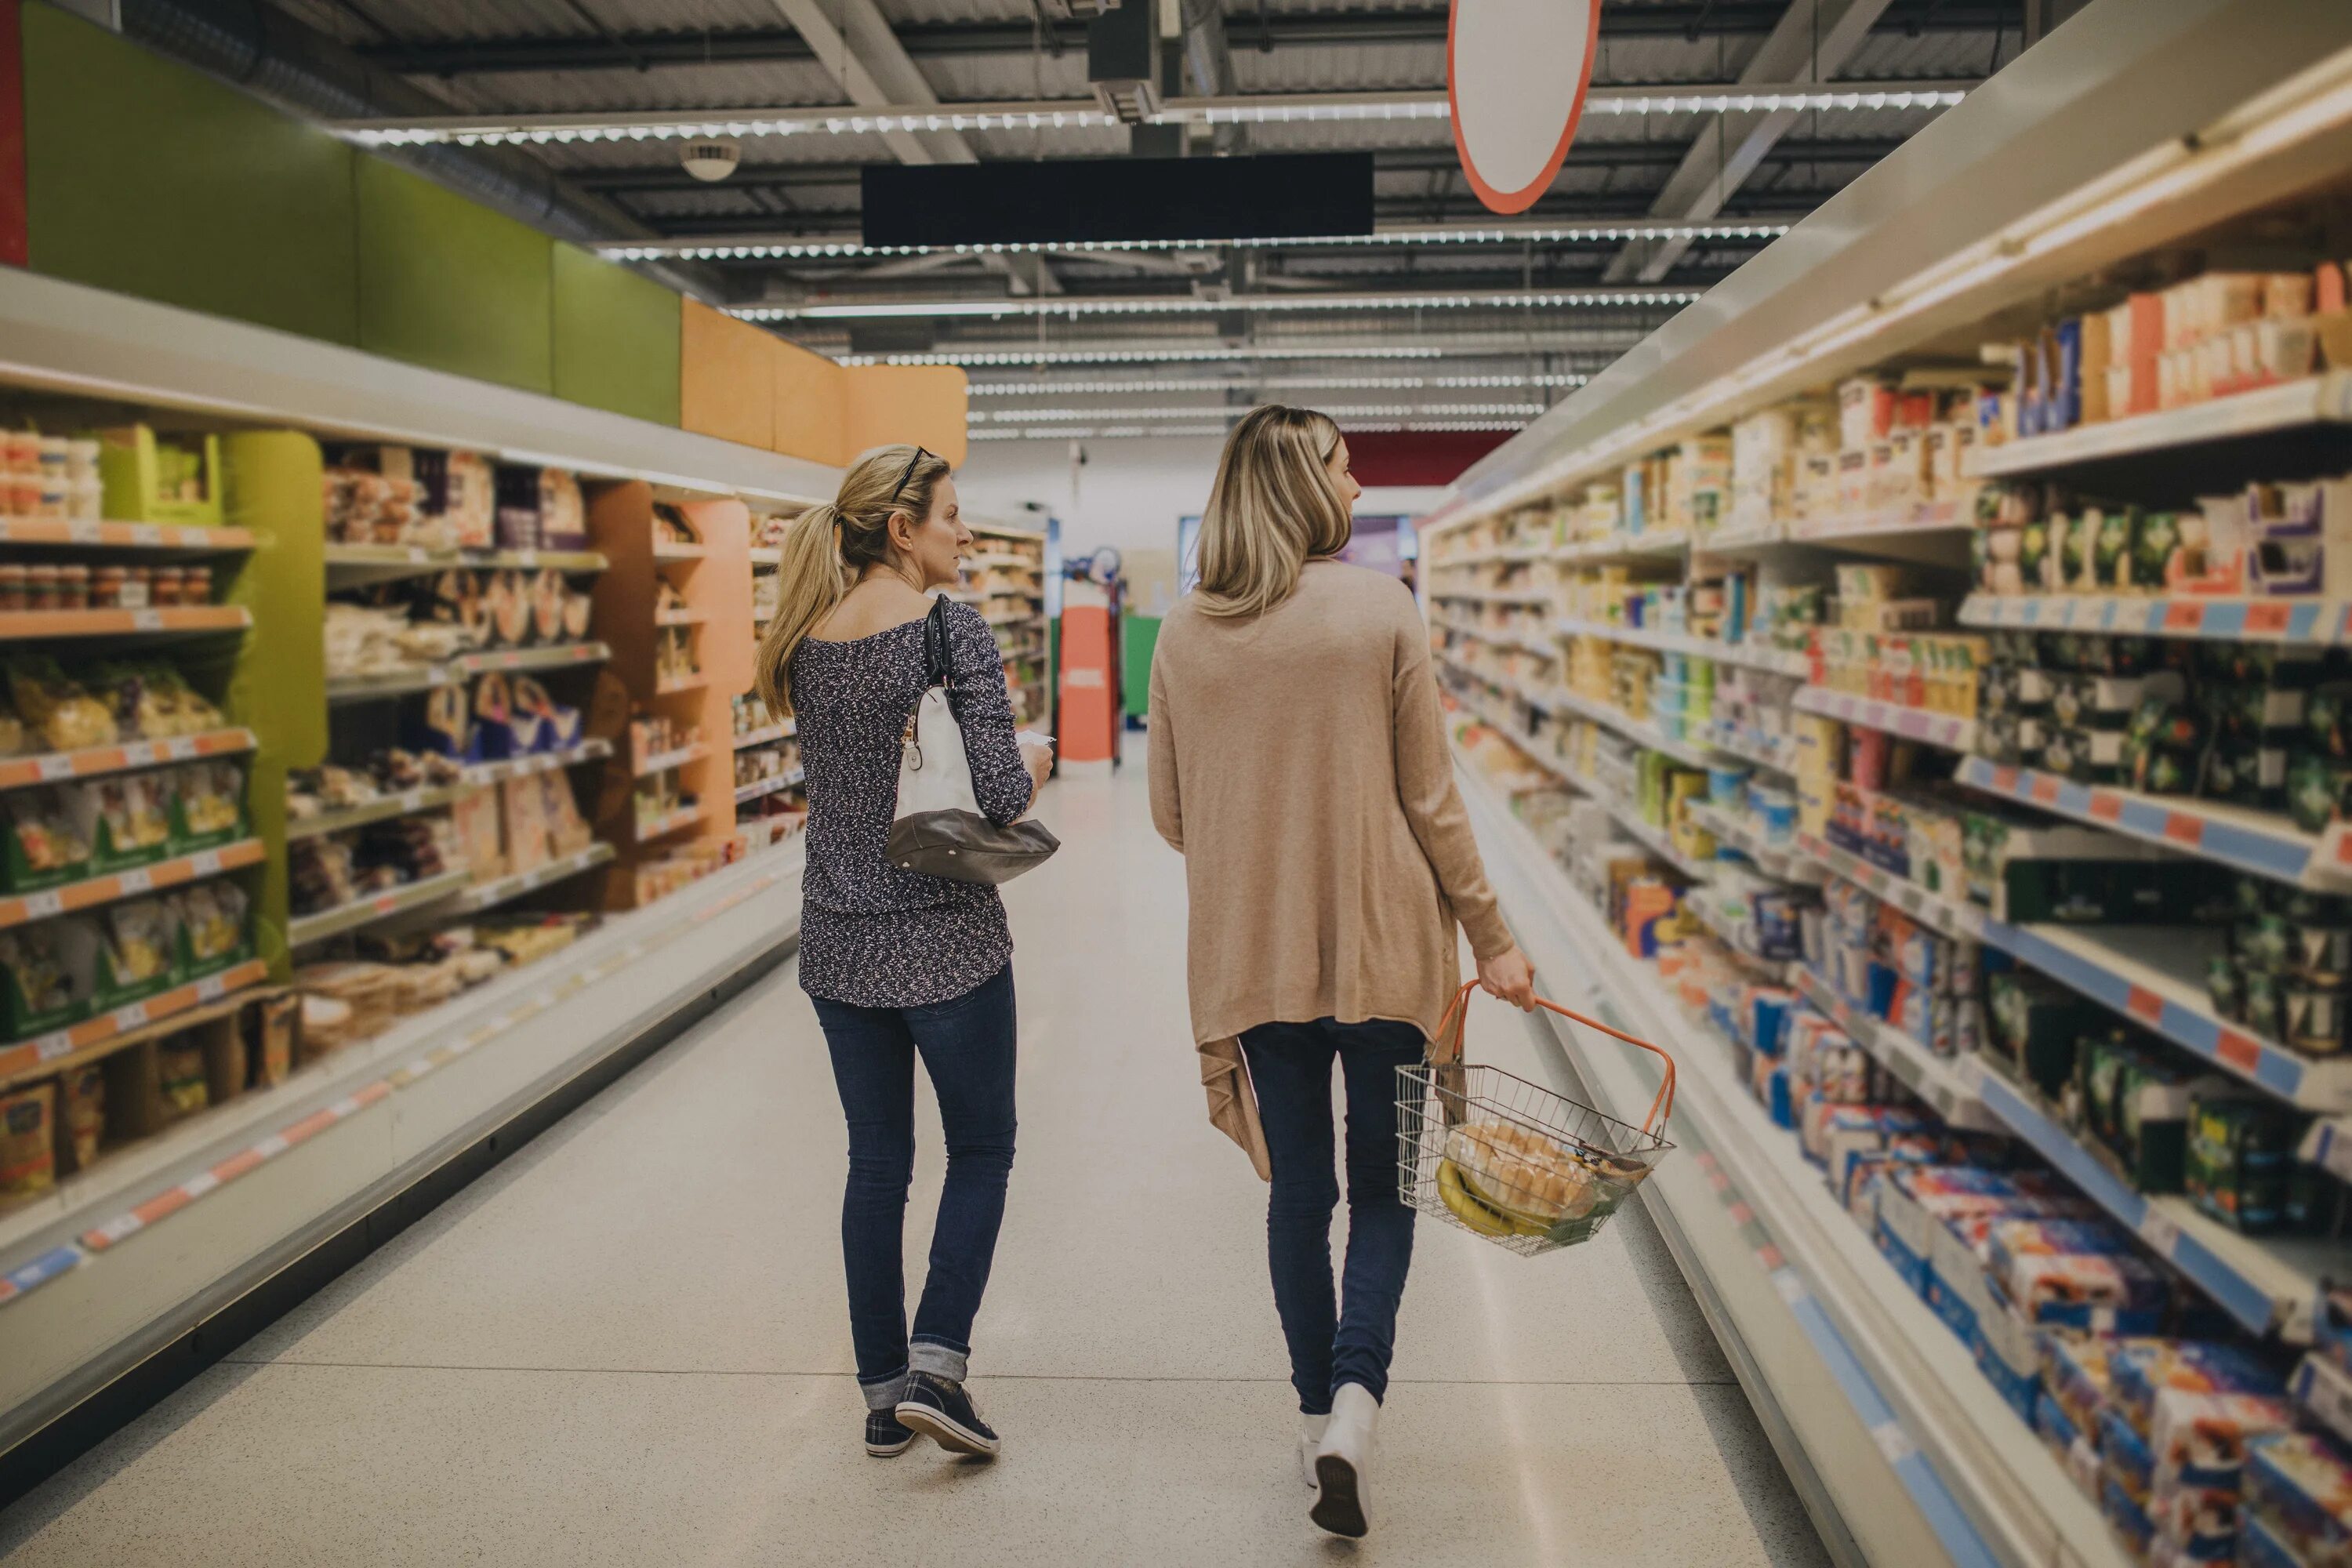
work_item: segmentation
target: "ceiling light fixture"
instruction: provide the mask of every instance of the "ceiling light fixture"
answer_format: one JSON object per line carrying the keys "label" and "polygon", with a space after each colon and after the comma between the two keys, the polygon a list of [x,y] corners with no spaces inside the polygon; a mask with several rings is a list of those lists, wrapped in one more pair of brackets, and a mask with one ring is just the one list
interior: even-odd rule
{"label": "ceiling light fixture", "polygon": [[1753,240],[1772,240],[1789,232],[1790,223],[1638,224],[1631,223],[1398,228],[1351,236],[990,243],[950,246],[868,246],[851,238],[791,239],[682,237],[654,242],[614,242],[597,247],[605,259],[628,262],[667,258],[709,261],[785,259],[876,259],[930,255],[1072,254],[1356,246],[1412,246]]}
{"label": "ceiling light fixture", "polygon": [[1314,311],[1635,308],[1687,305],[1702,297],[1699,289],[1592,289],[1571,290],[1498,290],[1433,293],[1325,294],[1318,293],[1244,295],[1220,299],[1189,296],[1098,298],[1053,296],[994,299],[879,300],[814,303],[794,307],[737,308],[730,313],[754,321],[900,319],[1083,317],[1126,315],[1194,315]]}
{"label": "ceiling light fixture", "polygon": [[[820,134],[848,135],[916,132],[1101,129],[1119,125],[1122,118],[1091,99],[1035,101],[885,105],[858,111],[834,105],[366,119],[332,122],[331,130],[359,145],[560,143]],[[1692,84],[1676,88],[1600,87],[1588,92],[1585,112],[1619,115],[1809,110],[1842,112],[1947,108],[1960,102],[1971,82],[1896,80],[1824,84]],[[1127,106],[1147,122],[1160,124],[1447,120],[1451,113],[1445,95],[1424,92],[1365,92],[1178,99]]]}
{"label": "ceiling light fixture", "polygon": [[1271,390],[1353,390],[1496,389],[1528,387],[1574,387],[1585,384],[1589,376],[1566,373],[1449,376],[1241,375],[1221,378],[1190,377],[1142,378],[1111,381],[1015,381],[971,383],[966,390],[971,397],[1120,395],[1186,392],[1215,392],[1255,387]]}
{"label": "ceiling light fixture", "polygon": [[[1223,436],[1231,427],[1231,418],[1222,423],[1179,426],[1135,425],[1078,426],[971,430],[967,438],[973,442],[1021,440],[1063,440],[1145,437],[1162,438]],[[1495,419],[1406,419],[1349,423],[1349,434],[1378,434],[1405,432],[1514,432],[1525,427],[1523,421]],[[1234,410],[1235,419],[1245,410]]]}
{"label": "ceiling light fixture", "polygon": [[1278,346],[1172,343],[1163,346],[988,348],[836,356],[836,363],[846,366],[919,365],[988,368],[1024,365],[1179,363],[1314,361],[1357,362],[1483,358],[1524,359],[1530,355],[1617,353],[1639,342],[1638,334],[1610,335],[1593,332],[1579,334],[1576,341],[1528,341],[1515,334],[1494,334],[1504,341],[1454,340],[1438,344],[1360,346],[1292,343]]}
{"label": "ceiling light fixture", "polygon": [[[1145,407],[999,409],[984,416],[992,424],[1048,423],[1108,418],[1132,422],[1240,416],[1247,409],[1192,406]],[[1331,405],[1319,410],[1333,418],[1370,419],[1424,417],[1532,417],[1545,411],[1542,404],[1491,404],[1471,405],[1433,404],[1430,405]]]}

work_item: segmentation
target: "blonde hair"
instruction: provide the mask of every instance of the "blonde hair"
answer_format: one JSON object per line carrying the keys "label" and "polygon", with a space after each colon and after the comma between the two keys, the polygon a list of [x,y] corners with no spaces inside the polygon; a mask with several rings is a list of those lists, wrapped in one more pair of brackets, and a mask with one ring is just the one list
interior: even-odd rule
{"label": "blonde hair", "polygon": [[935,487],[950,470],[945,459],[908,444],[893,444],[866,452],[846,471],[833,502],[812,508],[795,519],[782,547],[778,604],[755,656],[757,694],[777,719],[792,716],[789,663],[803,640],[837,607],[856,577],[865,567],[887,562],[889,552],[888,520],[902,511],[919,522],[929,516]]}
{"label": "blonde hair", "polygon": [[1228,435],[1202,518],[1199,541],[1199,604],[1205,613],[1224,617],[1257,615],[1280,605],[1295,593],[1304,563],[1310,558],[1336,554],[1351,538],[1351,519],[1326,466],[1340,442],[1340,430],[1331,419],[1319,412],[1271,405],[1252,409]]}

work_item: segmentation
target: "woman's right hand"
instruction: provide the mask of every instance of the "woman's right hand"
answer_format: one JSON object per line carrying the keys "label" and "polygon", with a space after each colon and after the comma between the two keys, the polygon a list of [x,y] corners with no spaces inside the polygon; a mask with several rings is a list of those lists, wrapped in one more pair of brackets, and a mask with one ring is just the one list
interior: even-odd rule
{"label": "woman's right hand", "polygon": [[1506,952],[1477,962],[1478,983],[1487,994],[1527,1011],[1534,1010],[1534,978],[1531,967],[1522,950],[1515,944]]}
{"label": "woman's right hand", "polygon": [[1020,731],[1015,735],[1022,757],[1033,782],[1033,801],[1036,793],[1042,789],[1052,771],[1055,752],[1051,743],[1026,731]]}

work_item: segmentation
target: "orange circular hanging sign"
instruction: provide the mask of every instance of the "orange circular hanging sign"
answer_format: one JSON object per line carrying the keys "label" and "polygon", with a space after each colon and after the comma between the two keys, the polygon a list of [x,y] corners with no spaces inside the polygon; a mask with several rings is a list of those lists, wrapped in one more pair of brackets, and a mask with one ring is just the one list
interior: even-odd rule
{"label": "orange circular hanging sign", "polygon": [[1484,205],[1498,214],[1517,214],[1531,206],[1549,184],[1562,164],[1583,111],[1597,46],[1601,0],[1451,0],[1448,37],[1448,92],[1454,141],[1463,170]]}

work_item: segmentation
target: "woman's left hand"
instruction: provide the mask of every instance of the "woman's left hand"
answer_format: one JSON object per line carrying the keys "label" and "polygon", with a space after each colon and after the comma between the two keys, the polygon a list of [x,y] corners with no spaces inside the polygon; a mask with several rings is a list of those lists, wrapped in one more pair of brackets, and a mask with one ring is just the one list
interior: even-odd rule
{"label": "woman's left hand", "polygon": [[1524,1011],[1532,1011],[1534,1007],[1534,978],[1531,967],[1522,950],[1515,944],[1506,952],[1477,963],[1478,980],[1482,987],[1491,995],[1509,1003]]}

